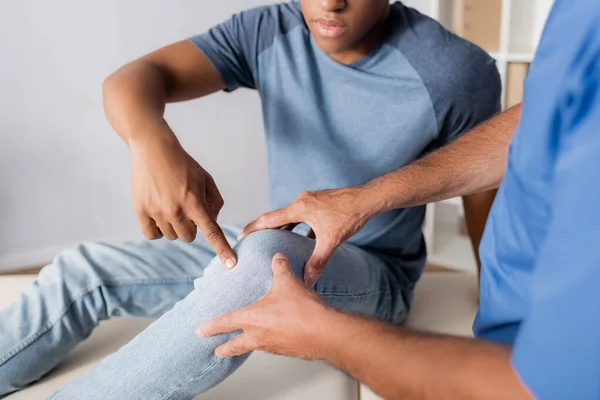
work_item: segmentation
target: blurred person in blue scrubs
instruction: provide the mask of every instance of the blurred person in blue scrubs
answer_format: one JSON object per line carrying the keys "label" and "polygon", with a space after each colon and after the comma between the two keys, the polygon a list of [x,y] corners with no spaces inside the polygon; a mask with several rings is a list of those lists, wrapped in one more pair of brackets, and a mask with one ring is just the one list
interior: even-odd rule
{"label": "blurred person in blue scrubs", "polygon": [[[600,399],[600,144],[600,2],[596,0],[557,0],[551,13],[538,52],[527,79],[523,105],[505,112],[444,148],[411,165],[369,183],[372,188],[372,207],[378,213],[493,188],[501,181],[480,248],[482,265],[480,307],[474,324],[475,340],[414,332],[403,328],[333,310],[295,277],[285,256],[280,253],[273,258],[274,283],[268,295],[252,306],[221,316],[197,328],[199,337],[243,330],[242,334],[216,349],[217,356],[230,357],[256,349],[298,357],[325,359],[343,369],[388,399],[578,399]],[[323,196],[321,215],[336,214],[335,200]],[[351,210],[345,210],[347,227],[356,226]],[[284,210],[278,213],[276,226],[289,222]],[[326,216],[320,222],[326,227]],[[256,229],[269,227],[257,224]]]}

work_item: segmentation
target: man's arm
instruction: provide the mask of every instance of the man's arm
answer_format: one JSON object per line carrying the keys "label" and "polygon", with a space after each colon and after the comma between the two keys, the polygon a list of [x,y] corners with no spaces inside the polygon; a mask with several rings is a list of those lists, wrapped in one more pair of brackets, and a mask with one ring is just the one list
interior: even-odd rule
{"label": "man's arm", "polygon": [[359,231],[375,215],[394,209],[420,205],[457,196],[465,196],[466,211],[470,234],[474,247],[478,246],[493,198],[492,190],[498,187],[506,168],[509,143],[519,121],[521,105],[510,109],[475,128],[450,144],[409,165],[375,179],[367,184],[347,188],[303,193],[292,203],[285,208],[264,214],[244,228],[243,235],[259,230],[285,226],[290,223],[307,222],[316,234],[316,247],[305,268],[305,281],[314,283],[337,247]]}
{"label": "man's arm", "polygon": [[[417,171],[422,162],[434,179],[438,179],[447,184],[437,186],[428,196],[453,197],[453,192],[460,192],[463,198],[463,204],[467,229],[479,271],[481,267],[481,261],[479,257],[479,247],[490,210],[496,195],[498,185],[504,175],[508,153],[508,146],[519,121],[521,106],[519,105],[478,126],[461,138],[457,139],[458,145],[450,145],[415,163]],[[460,155],[456,150],[459,145],[462,150]],[[432,180],[425,179],[425,184],[431,184]],[[411,173],[410,166],[406,168]],[[414,193],[417,197],[420,193]],[[444,174],[455,174],[450,176]]]}
{"label": "man's arm", "polygon": [[232,268],[236,263],[235,256],[216,220],[224,202],[213,179],[182,147],[163,116],[167,102],[186,100],[207,95],[226,87],[219,73],[207,57],[190,42],[182,41],[156,51],[124,66],[105,80],[103,87],[103,99],[107,118],[114,129],[129,146],[132,157],[132,194],[135,212],[143,232],[148,239],[155,239],[164,236],[170,240],[180,239],[186,242],[193,241],[199,228],[225,265]]}
{"label": "man's arm", "polygon": [[364,185],[376,198],[376,209],[381,212],[439,201],[457,196],[465,196],[497,188],[505,173],[510,141],[519,121],[521,106],[518,105],[498,115],[468,132],[449,145],[438,150],[409,165],[378,178]]}
{"label": "man's arm", "polygon": [[308,359],[325,359],[347,372],[387,399],[478,399],[530,399],[529,395],[513,371],[509,361],[511,348],[477,340],[413,332],[390,324],[342,313],[326,306],[318,295],[307,287],[295,276],[287,259],[279,253],[273,260],[274,282],[269,292],[264,298],[249,306],[221,316],[198,327],[197,334],[202,337],[243,330],[241,334],[216,349],[216,354],[221,357],[230,357],[258,350]]}
{"label": "man's arm", "polygon": [[325,350],[323,358],[347,372],[386,399],[462,399],[466,400],[497,399],[531,399],[510,365],[510,347],[471,339],[420,333],[381,322],[331,311],[328,316],[323,316],[321,332],[327,332],[316,340],[316,345]]}
{"label": "man's arm", "polygon": [[205,96],[225,88],[225,84],[220,75],[208,58],[189,41],[181,41],[153,52],[125,65],[106,79],[103,86],[103,99],[107,117],[112,126],[127,144],[133,139],[145,140],[155,135],[162,135],[171,140],[174,135],[169,129],[163,117],[166,103],[171,102],[188,100]]}

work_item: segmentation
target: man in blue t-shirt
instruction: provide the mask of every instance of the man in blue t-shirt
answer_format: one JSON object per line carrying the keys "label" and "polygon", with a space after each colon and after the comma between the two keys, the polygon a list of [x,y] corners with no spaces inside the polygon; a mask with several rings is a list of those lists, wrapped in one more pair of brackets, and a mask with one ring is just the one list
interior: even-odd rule
{"label": "man in blue t-shirt", "polygon": [[[445,148],[368,184],[374,213],[494,187],[502,181],[489,218],[481,246],[481,304],[473,327],[477,340],[423,334],[332,310],[294,278],[283,254],[274,257],[275,282],[266,298],[248,307],[213,320],[197,329],[201,337],[243,329],[243,334],[215,350],[223,358],[258,349],[299,357],[328,359],[389,399],[518,399],[600,400],[600,179],[600,3],[596,0],[556,0],[526,83],[524,103],[480,126]],[[324,195],[317,210],[321,223],[343,219],[339,226],[353,227],[363,223],[346,205]],[[299,308],[305,311],[290,323],[284,316]],[[276,223],[285,223],[289,217],[283,213]]]}
{"label": "man in blue t-shirt", "polygon": [[[430,151],[448,143],[499,111],[501,85],[495,62],[483,50],[445,30],[439,23],[398,2],[391,5],[388,0],[305,0],[253,9],[236,15],[206,33],[156,51],[121,68],[104,83],[104,103],[109,121],[129,147],[133,158],[132,189],[136,214],[147,238],[160,240],[118,244],[88,243],[60,253],[16,302],[0,312],[0,396],[24,387],[50,371],[102,320],[117,315],[162,318],[86,376],[62,389],[53,399],[187,399],[217,384],[237,368],[246,358],[221,359],[213,351],[234,335],[200,339],[194,335],[195,326],[214,317],[250,304],[265,294],[272,283],[271,258],[281,250],[289,256],[296,271],[333,308],[400,323],[408,312],[413,289],[423,269],[426,253],[421,227],[425,207],[397,208],[375,215],[370,199],[386,199],[367,187],[369,182],[410,163]],[[256,89],[262,101],[268,152],[272,207],[286,210],[289,221],[272,229],[248,234],[280,217],[280,211],[265,215],[247,228],[238,244],[239,229],[219,227],[215,221],[224,202],[211,175],[185,152],[163,116],[166,103],[202,97],[221,90],[233,91],[238,88]],[[342,225],[348,214],[361,220],[349,230]],[[470,220],[475,243],[483,225]],[[195,240],[198,226],[207,240]],[[334,197],[338,208],[325,211]]]}

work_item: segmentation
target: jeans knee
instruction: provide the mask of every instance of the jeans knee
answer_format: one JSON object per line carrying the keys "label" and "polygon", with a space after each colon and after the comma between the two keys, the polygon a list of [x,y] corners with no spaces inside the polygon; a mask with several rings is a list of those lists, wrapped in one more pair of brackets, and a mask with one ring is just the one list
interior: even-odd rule
{"label": "jeans knee", "polygon": [[[301,276],[305,262],[307,261],[314,247],[314,240],[292,232],[281,230],[264,230],[250,234],[237,243],[234,248],[238,261],[236,267],[227,271],[218,258],[214,259],[205,271],[204,278],[219,281],[216,285],[227,285],[239,293],[253,285],[255,285],[265,291],[269,289],[272,282],[272,259],[276,253],[285,253],[297,275]],[[205,279],[197,280],[197,285],[202,283]]]}
{"label": "jeans knee", "polygon": [[248,269],[248,273],[268,273],[270,278],[272,275],[272,260],[275,254],[282,253],[286,255],[290,261],[294,270],[297,274],[301,274],[304,264],[311,254],[314,247],[314,241],[304,236],[291,232],[283,230],[263,230],[248,235],[235,246],[235,250],[238,257],[238,265]]}
{"label": "jeans knee", "polygon": [[98,262],[92,258],[93,249],[94,243],[88,244],[83,243],[64,250],[57,254],[51,263],[43,268],[38,276],[38,280],[41,284],[58,286],[61,291],[65,289],[72,293],[82,290],[89,290],[94,287],[102,286],[102,279],[98,271]]}
{"label": "jeans knee", "polygon": [[[6,395],[25,388],[31,383],[39,378],[31,378],[28,374],[27,366],[17,364],[13,358],[6,360],[0,360],[0,399],[3,399]],[[1,353],[0,357],[2,357]]]}

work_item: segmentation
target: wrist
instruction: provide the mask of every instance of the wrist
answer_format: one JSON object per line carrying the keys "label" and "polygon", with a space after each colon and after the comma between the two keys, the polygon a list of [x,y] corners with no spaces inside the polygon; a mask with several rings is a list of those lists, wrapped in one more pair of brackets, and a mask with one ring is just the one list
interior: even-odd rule
{"label": "wrist", "polygon": [[380,185],[377,181],[373,180],[365,184],[361,185],[355,187],[355,196],[358,200],[359,204],[363,205],[362,210],[362,214],[368,219],[389,210],[387,208],[387,201]]}
{"label": "wrist", "polygon": [[179,143],[175,135],[164,120],[161,122],[155,122],[136,129],[136,133],[128,135],[127,140],[128,145],[132,154],[143,152],[149,148],[154,148],[157,146],[161,148],[179,146]]}
{"label": "wrist", "polygon": [[311,341],[317,350],[317,358],[325,360],[335,364],[354,336],[352,333],[353,327],[351,316],[335,309],[325,306],[325,311],[320,314],[314,325],[314,330]]}
{"label": "wrist", "polygon": [[317,341],[320,356],[319,357],[342,369],[347,369],[351,365],[358,367],[367,365],[372,355],[370,348],[373,348],[373,343],[383,343],[392,341],[396,342],[401,339],[407,337],[410,333],[401,327],[358,315],[354,315],[331,309],[327,321],[321,327],[321,339]]}
{"label": "wrist", "polygon": [[335,344],[337,335],[339,334],[339,326],[336,325],[339,323],[341,313],[334,309],[329,307],[325,304],[321,304],[319,310],[313,310],[313,320],[305,325],[311,327],[309,334],[308,341],[315,350],[315,358],[320,359],[329,359],[329,354],[332,350],[331,346]]}

